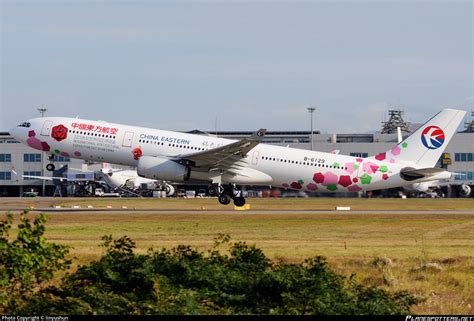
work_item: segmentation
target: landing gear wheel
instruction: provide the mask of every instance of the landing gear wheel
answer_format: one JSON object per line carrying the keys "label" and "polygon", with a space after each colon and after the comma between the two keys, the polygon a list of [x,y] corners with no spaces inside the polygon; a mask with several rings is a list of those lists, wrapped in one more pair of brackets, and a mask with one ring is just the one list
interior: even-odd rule
{"label": "landing gear wheel", "polygon": [[242,197],[238,196],[240,197],[235,197],[234,200],[234,205],[238,207],[240,207],[244,206],[246,202],[244,197]]}
{"label": "landing gear wheel", "polygon": [[50,163],[46,165],[46,169],[49,171],[54,171],[55,169],[55,165],[51,163]]}
{"label": "landing gear wheel", "polygon": [[231,198],[230,196],[226,194],[223,194],[218,197],[219,203],[221,203],[223,205],[227,205],[231,202]]}
{"label": "landing gear wheel", "polygon": [[212,185],[208,187],[207,191],[210,197],[211,196],[217,196],[218,194],[216,186]]}

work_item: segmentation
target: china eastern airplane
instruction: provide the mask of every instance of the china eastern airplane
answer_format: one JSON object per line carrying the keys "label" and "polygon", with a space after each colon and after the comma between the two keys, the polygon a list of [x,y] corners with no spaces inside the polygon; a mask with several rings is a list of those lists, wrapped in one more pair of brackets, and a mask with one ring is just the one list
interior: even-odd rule
{"label": "china eastern airplane", "polygon": [[[51,154],[94,161],[136,166],[138,175],[148,178],[173,182],[202,181],[209,184],[208,193],[218,197],[220,204],[229,204],[232,200],[236,206],[244,206],[245,200],[235,185],[268,185],[288,189],[327,192],[353,192],[385,189],[450,178],[451,173],[435,166],[466,113],[462,110],[444,109],[428,121],[412,134],[389,150],[368,158],[364,158],[263,144],[265,130],[261,129],[248,138],[235,140],[117,124],[76,118],[50,117],[30,119],[9,131],[15,138],[31,147]],[[47,170],[54,170],[54,163],[48,163]]]}

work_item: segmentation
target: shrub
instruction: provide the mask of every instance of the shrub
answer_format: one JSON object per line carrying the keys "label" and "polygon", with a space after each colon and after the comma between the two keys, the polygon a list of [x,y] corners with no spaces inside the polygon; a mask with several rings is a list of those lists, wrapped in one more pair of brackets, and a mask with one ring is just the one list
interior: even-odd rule
{"label": "shrub", "polygon": [[19,307],[15,312],[42,314],[285,314],[293,315],[344,314],[408,314],[411,306],[418,302],[411,294],[404,292],[391,293],[375,287],[364,287],[352,278],[347,278],[332,271],[323,257],[315,257],[300,264],[272,263],[259,248],[242,242],[232,243],[225,239],[228,248],[225,255],[216,248],[223,242],[216,242],[216,246],[205,254],[189,246],[181,245],[171,249],[151,250],[145,255],[134,254],[135,243],[126,236],[114,241],[109,235],[103,238],[106,251],[101,259],[79,268],[77,272],[64,278],[60,286],[43,289],[31,297],[28,303]]}

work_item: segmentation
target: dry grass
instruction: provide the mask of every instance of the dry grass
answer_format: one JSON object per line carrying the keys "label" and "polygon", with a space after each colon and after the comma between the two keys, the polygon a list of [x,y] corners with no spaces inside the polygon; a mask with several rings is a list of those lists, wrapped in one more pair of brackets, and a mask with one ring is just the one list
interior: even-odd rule
{"label": "dry grass", "polygon": [[[298,262],[305,258],[317,255],[325,255],[336,270],[347,275],[356,273],[359,280],[366,284],[383,286],[390,290],[406,289],[426,298],[424,302],[415,307],[413,312],[423,314],[474,314],[474,215],[464,214],[415,215],[411,214],[388,215],[370,214],[321,214],[255,215],[238,212],[234,214],[221,214],[217,211],[209,214],[163,213],[157,214],[137,211],[130,213],[107,212],[99,213],[57,213],[48,215],[47,236],[49,240],[73,246],[72,254],[78,258],[77,264],[83,264],[99,257],[103,250],[98,246],[102,235],[111,234],[116,237],[127,235],[136,241],[139,253],[151,248],[171,247],[180,244],[189,244],[202,249],[209,249],[218,233],[230,234],[233,239],[254,243],[273,259]],[[360,209],[402,209],[413,200],[363,200],[343,199],[275,200],[251,200],[252,208],[295,208],[302,209],[325,208],[336,205],[348,205]],[[473,209],[472,200],[414,200],[410,204],[417,209]],[[188,208],[212,207],[215,200],[145,200],[143,208],[154,206]],[[376,266],[372,263],[376,257],[390,258],[391,266]],[[72,204],[81,201],[85,204],[96,202],[103,204],[112,200],[79,199],[66,202]],[[425,263],[438,263],[442,270],[422,269]],[[113,200],[113,202],[132,202],[139,205],[139,200]]]}

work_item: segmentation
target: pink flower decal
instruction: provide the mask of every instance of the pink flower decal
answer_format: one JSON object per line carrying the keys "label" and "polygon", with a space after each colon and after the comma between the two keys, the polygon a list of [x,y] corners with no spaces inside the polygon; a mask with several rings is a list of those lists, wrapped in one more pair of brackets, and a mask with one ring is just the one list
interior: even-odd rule
{"label": "pink flower decal", "polygon": [[37,138],[36,138],[34,130],[29,132],[29,137],[26,142],[28,146],[32,147],[32,148],[44,151],[50,151],[50,147],[48,143],[42,141]]}
{"label": "pink flower decal", "polygon": [[388,180],[389,177],[388,174],[383,174],[382,178],[385,180]]}
{"label": "pink flower decal", "polygon": [[348,190],[351,192],[357,192],[363,189],[357,185],[352,185],[348,187]]}
{"label": "pink flower decal", "polygon": [[386,154],[385,152],[383,153],[377,154],[375,157],[376,160],[382,161],[386,159]]}
{"label": "pink flower decal", "polygon": [[76,157],[80,157],[81,155],[82,154],[78,151],[75,151],[74,154]]}
{"label": "pink flower decal", "polygon": [[392,155],[397,156],[399,155],[401,151],[400,147],[396,146],[391,150]]}
{"label": "pink flower decal", "polygon": [[352,184],[352,182],[350,176],[342,175],[344,176],[340,176],[339,180],[339,184],[345,187],[347,187]]}
{"label": "pink flower decal", "polygon": [[289,184],[285,183],[284,183],[281,185],[285,188],[288,188],[289,186]]}
{"label": "pink flower decal", "polygon": [[303,186],[298,182],[292,182],[290,186],[292,187],[290,188],[297,189],[302,189]]}
{"label": "pink flower decal", "polygon": [[373,174],[374,173],[378,170],[379,166],[378,165],[371,162],[367,162],[363,164],[363,170],[369,174]]}
{"label": "pink flower decal", "polygon": [[317,190],[317,185],[314,183],[310,183],[307,185],[307,189],[312,191]]}
{"label": "pink flower decal", "polygon": [[352,174],[354,171],[354,163],[352,162],[348,163],[345,164],[346,170],[349,174]]}
{"label": "pink flower decal", "polygon": [[321,184],[324,180],[324,175],[321,173],[319,172],[314,174],[313,179],[316,183]]}
{"label": "pink flower decal", "polygon": [[26,142],[27,142],[28,146],[29,146],[35,149],[42,150],[42,148],[41,141],[34,136],[30,136],[32,137],[28,138]]}
{"label": "pink flower decal", "polygon": [[324,180],[322,184],[327,186],[328,185],[334,184],[335,186],[338,182],[338,176],[335,174],[331,172],[326,172],[324,176]]}
{"label": "pink flower decal", "polygon": [[41,142],[42,150],[45,151],[50,151],[50,147],[48,143],[46,142]]}

